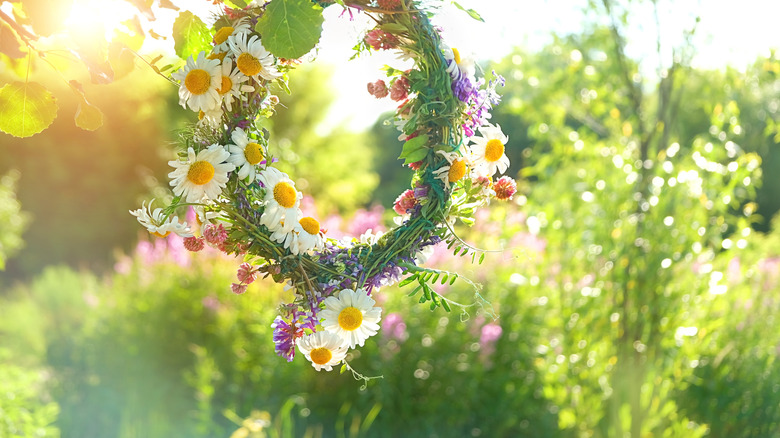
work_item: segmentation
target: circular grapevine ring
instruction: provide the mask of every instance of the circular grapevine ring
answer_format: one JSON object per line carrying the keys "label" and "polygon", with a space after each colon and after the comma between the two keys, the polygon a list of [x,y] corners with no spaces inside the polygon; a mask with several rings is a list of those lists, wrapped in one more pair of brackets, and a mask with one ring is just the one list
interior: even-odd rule
{"label": "circular grapevine ring", "polygon": [[[458,274],[418,267],[421,256],[442,240],[461,255],[477,253],[458,238],[452,230],[455,219],[472,225],[474,210],[493,199],[510,200],[517,187],[509,176],[493,180],[495,173],[503,173],[510,163],[503,152],[507,139],[498,126],[488,124],[489,111],[500,100],[494,89],[504,81],[499,75],[489,82],[476,78],[473,68],[461,58],[458,51],[443,44],[436,28],[429,21],[432,11],[421,9],[420,2],[412,0],[378,0],[340,4],[350,12],[367,13],[378,23],[356,47],[357,51],[394,50],[414,62],[414,67],[405,71],[388,68],[389,86],[382,79],[367,85],[368,92],[379,98],[389,97],[399,103],[394,119],[404,141],[400,158],[415,171],[409,190],[400,195],[394,206],[398,226],[382,235],[365,235],[347,242],[327,239],[315,218],[303,217],[298,207],[302,196],[288,176],[275,169],[269,134],[255,124],[259,119],[272,116],[278,99],[270,92],[274,84],[286,89],[286,73],[318,42],[321,8],[334,1],[277,0],[241,9],[227,9],[210,30],[213,44],[188,59],[185,65],[171,76],[179,88],[180,104],[199,113],[199,121],[182,136],[182,152],[170,164],[175,170],[169,174],[175,198],[168,207],[153,209],[152,204],[131,212],[152,233],[161,237],[173,232],[185,238],[186,249],[198,251],[208,245],[245,257],[231,290],[239,294],[262,273],[278,282],[286,281],[295,290],[295,301],[282,307],[273,325],[277,353],[291,361],[297,345],[318,371],[342,362],[348,348],[353,348],[378,331],[381,311],[370,296],[377,289],[402,279],[401,286],[415,282],[422,301],[449,311],[451,302],[435,293],[428,283],[439,280],[453,282]],[[197,224],[179,221],[174,212],[189,205],[197,211]],[[290,36],[314,34],[313,43]],[[293,16],[279,20],[281,9]],[[293,22],[302,27],[280,29]]]}

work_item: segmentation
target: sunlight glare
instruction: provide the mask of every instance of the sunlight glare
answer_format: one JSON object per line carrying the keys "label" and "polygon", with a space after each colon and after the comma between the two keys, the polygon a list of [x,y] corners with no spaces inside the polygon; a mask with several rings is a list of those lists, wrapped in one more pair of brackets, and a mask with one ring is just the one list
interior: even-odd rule
{"label": "sunlight glare", "polygon": [[130,3],[120,0],[75,0],[70,13],[65,23],[68,29],[76,31],[100,24],[105,28],[105,36],[107,40],[111,40],[116,30],[122,30],[125,26],[123,22],[131,19],[136,11]]}

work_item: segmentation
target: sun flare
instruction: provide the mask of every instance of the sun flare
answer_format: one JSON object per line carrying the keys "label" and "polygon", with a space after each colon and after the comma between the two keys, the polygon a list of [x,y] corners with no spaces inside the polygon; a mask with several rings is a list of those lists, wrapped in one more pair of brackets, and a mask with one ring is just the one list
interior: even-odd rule
{"label": "sun flare", "polygon": [[70,13],[64,22],[67,28],[72,31],[76,31],[93,28],[98,25],[104,27],[106,39],[110,41],[113,37],[115,31],[127,31],[127,26],[123,23],[131,19],[138,11],[130,4],[120,0],[75,0],[72,6]]}

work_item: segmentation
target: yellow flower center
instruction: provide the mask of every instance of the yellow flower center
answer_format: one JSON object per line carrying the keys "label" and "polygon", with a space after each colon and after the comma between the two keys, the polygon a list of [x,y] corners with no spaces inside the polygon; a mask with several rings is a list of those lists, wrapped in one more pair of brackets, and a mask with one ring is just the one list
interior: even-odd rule
{"label": "yellow flower center", "polygon": [[297,194],[295,190],[289,183],[285,182],[278,182],[274,187],[273,192],[275,201],[281,206],[285,208],[292,208],[295,204],[297,198]]}
{"label": "yellow flower center", "polygon": [[214,165],[206,161],[196,161],[190,165],[187,175],[188,180],[197,185],[203,185],[211,181],[215,173]]}
{"label": "yellow flower center", "polygon": [[244,150],[244,155],[248,163],[252,165],[255,165],[259,163],[263,160],[263,155],[261,147],[259,144],[252,142],[248,142]]}
{"label": "yellow flower center", "polygon": [[229,25],[218,30],[214,36],[213,41],[215,45],[223,44],[228,38],[233,33],[235,29]]}
{"label": "yellow flower center", "polygon": [[261,72],[263,68],[259,60],[250,54],[248,53],[241,53],[237,59],[236,63],[238,68],[241,72],[247,76],[254,76]]}
{"label": "yellow flower center", "polygon": [[487,142],[485,150],[485,159],[490,162],[495,162],[499,160],[504,154],[505,149],[503,144],[500,140],[492,139]]}
{"label": "yellow flower center", "polygon": [[211,83],[211,77],[209,73],[202,69],[194,69],[189,72],[185,78],[185,86],[190,93],[197,95],[204,94],[209,90]]}
{"label": "yellow flower center", "polygon": [[363,319],[363,315],[361,311],[354,307],[346,307],[339,313],[338,320],[339,326],[343,329],[348,331],[352,331],[360,327],[362,323]]}
{"label": "yellow flower center", "polygon": [[205,116],[205,111],[204,113],[201,109],[201,111],[199,111],[198,115],[198,119],[202,121]]}
{"label": "yellow flower center", "polygon": [[458,181],[465,175],[466,171],[466,163],[462,160],[455,160],[451,165],[448,174],[448,180],[450,183]]}
{"label": "yellow flower center", "polygon": [[458,49],[454,48],[452,48],[453,55],[454,61],[457,63],[455,64],[460,64],[461,62],[461,57],[459,52]]}
{"label": "yellow flower center", "polygon": [[227,76],[222,76],[221,88],[218,89],[219,95],[223,95],[229,92],[233,86],[233,83],[231,79]]}
{"label": "yellow flower center", "polygon": [[160,233],[156,231],[154,232],[150,232],[150,234],[160,238],[164,238],[168,236],[170,233],[170,231],[168,231],[163,234]]}
{"label": "yellow flower center", "polygon": [[301,219],[300,218],[299,222],[302,227],[308,234],[313,235],[318,234],[320,229],[320,225],[318,221],[311,217],[305,217]]}
{"label": "yellow flower center", "polygon": [[332,353],[329,349],[325,348],[316,348],[311,351],[310,355],[312,362],[318,365],[325,365],[330,361],[332,357]]}
{"label": "yellow flower center", "polygon": [[210,60],[217,59],[221,61],[219,62],[223,61],[227,53],[228,52],[224,52],[220,53],[212,53],[207,56],[207,59],[212,59]]}

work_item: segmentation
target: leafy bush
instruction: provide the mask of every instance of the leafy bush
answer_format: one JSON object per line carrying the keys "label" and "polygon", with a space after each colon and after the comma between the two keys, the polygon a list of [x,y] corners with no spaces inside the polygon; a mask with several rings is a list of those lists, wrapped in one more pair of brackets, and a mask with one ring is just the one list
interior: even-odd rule
{"label": "leafy bush", "polygon": [[59,437],[59,430],[51,424],[57,419],[58,407],[46,391],[47,375],[43,370],[16,365],[10,362],[12,354],[9,350],[1,349],[0,354],[0,437]]}

